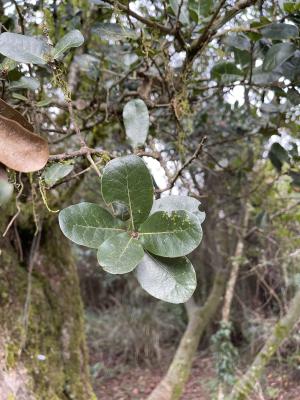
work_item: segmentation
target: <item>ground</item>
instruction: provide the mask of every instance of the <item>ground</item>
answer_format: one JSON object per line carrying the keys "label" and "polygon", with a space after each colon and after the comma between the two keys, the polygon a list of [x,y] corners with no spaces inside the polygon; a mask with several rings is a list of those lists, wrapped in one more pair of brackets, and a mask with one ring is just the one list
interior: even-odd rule
{"label": "ground", "polygon": [[[113,372],[113,368],[107,366],[106,371],[100,369],[98,374],[94,374],[94,388],[99,399],[104,400],[145,400],[147,396],[159,381],[163,374],[166,366],[164,361],[159,366],[151,367],[135,367],[128,365],[124,365],[122,369],[117,372]],[[194,363],[192,374],[185,391],[182,400],[214,400],[214,395],[217,385],[211,357],[204,353],[199,353]],[[300,400],[300,391],[299,376],[291,374],[279,367],[268,369],[266,376],[266,382],[264,382],[264,391],[248,400]],[[96,361],[97,355],[92,356],[92,362]],[[105,368],[101,360],[97,361]]]}

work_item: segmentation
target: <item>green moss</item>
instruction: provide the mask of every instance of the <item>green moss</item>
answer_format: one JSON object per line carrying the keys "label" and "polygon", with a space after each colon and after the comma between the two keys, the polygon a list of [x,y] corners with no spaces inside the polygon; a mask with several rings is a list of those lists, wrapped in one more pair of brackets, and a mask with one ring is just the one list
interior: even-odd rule
{"label": "green moss", "polygon": [[6,368],[9,369],[13,369],[16,365],[18,361],[19,351],[20,350],[18,345],[12,342],[5,344],[5,352]]}
{"label": "green moss", "polygon": [[[41,238],[41,245],[32,274],[32,283],[26,340],[24,326],[24,306],[26,299],[28,280],[27,267],[18,261],[17,254],[10,241],[0,239],[0,325],[4,330],[6,362],[6,369],[13,369],[19,364],[26,367],[28,375],[32,380],[30,386],[36,398],[51,400],[91,400],[96,399],[92,392],[89,382],[88,367],[85,344],[83,313],[76,270],[72,257],[69,243],[65,241],[59,231],[56,222],[50,221],[44,228],[44,232]],[[25,339],[25,345],[21,352],[20,346]],[[33,235],[31,230],[25,234]],[[23,224],[20,233],[25,228]]]}

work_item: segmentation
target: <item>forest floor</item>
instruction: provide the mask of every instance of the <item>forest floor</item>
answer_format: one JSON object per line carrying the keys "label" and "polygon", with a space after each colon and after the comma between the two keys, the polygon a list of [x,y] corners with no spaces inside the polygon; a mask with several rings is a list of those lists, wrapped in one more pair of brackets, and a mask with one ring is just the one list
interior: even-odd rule
{"label": "forest floor", "polygon": [[[160,380],[162,377],[166,367],[166,363],[162,363],[161,366],[143,368],[141,367],[123,366],[115,372],[108,367],[94,375],[94,387],[97,397],[102,400],[145,400],[147,396]],[[191,376],[183,396],[181,400],[214,400],[217,386],[216,378],[211,357],[204,354],[199,353],[194,363]],[[300,400],[300,391],[299,376],[288,373],[281,368],[269,368],[265,377],[264,388],[256,396],[252,396],[250,400]]]}

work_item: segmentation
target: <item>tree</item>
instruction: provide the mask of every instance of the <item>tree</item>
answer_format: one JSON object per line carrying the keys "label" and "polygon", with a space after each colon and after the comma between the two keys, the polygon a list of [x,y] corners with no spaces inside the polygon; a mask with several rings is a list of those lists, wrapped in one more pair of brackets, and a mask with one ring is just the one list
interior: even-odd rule
{"label": "tree", "polygon": [[[269,159],[278,173],[289,174],[294,188],[299,179],[296,165],[298,153],[292,139],[298,128],[293,116],[299,102],[299,24],[297,3],[242,0],[235,2],[193,2],[181,1],[138,3],[134,9],[128,2],[107,0],[89,3],[83,0],[78,2],[34,4],[1,1],[0,69],[3,91],[0,106],[0,138],[3,149],[0,160],[5,166],[1,172],[0,203],[4,211],[2,224],[3,274],[7,305],[13,301],[16,286],[23,288],[17,310],[9,315],[5,329],[14,339],[0,342],[7,359],[19,360],[4,366],[19,371],[24,365],[33,397],[45,390],[48,396],[67,397],[74,393],[78,399],[92,397],[88,380],[80,298],[76,273],[67,245],[57,230],[56,211],[60,210],[60,225],[64,233],[75,242],[97,248],[100,262],[107,271],[120,273],[120,256],[125,273],[138,266],[138,277],[143,287],[156,297],[175,302],[185,301],[195,289],[195,275],[187,258],[180,265],[187,273],[184,288],[185,296],[157,295],[156,288],[147,286],[149,265],[157,272],[156,257],[167,257],[183,257],[196,248],[201,239],[199,218],[203,223],[203,217],[198,208],[200,199],[207,214],[200,256],[205,272],[205,291],[200,287],[188,304],[189,324],[166,377],[149,398],[178,399],[183,391],[197,346],[209,323],[215,318],[231,267],[234,283],[249,245],[246,241],[251,231],[259,207],[255,194],[259,187],[267,188],[262,152],[269,137],[284,128],[290,136],[291,149],[274,142],[269,152]],[[32,363],[32,352],[38,351],[28,333],[36,331],[38,344],[45,341],[42,325],[36,330],[33,311],[42,300],[55,305],[46,320],[54,319],[70,296],[75,300],[65,312],[72,321],[65,327],[65,317],[60,319],[50,335],[56,346],[76,343],[55,363],[59,370],[67,371],[66,363],[74,352],[74,376],[50,378],[42,371],[43,381],[33,372],[46,364],[38,357]],[[112,206],[115,219],[104,210],[98,181],[100,206],[70,206],[72,202],[86,200],[79,194],[81,183],[89,172],[102,177],[102,196],[105,203]],[[183,231],[188,230],[192,240],[172,234],[165,238],[171,244],[166,253],[158,238],[135,240],[144,234],[164,232],[160,219],[165,217],[168,227],[176,216]],[[129,218],[131,226],[117,237],[101,236],[100,227],[119,227]],[[157,161],[165,182],[162,186],[157,173],[152,174],[156,199],[154,203],[155,212],[151,215],[153,186],[143,158],[152,170]],[[195,205],[184,207],[162,196],[178,192],[194,200]],[[179,284],[168,259],[163,261],[156,280],[166,289],[161,273],[167,266],[172,273],[163,278]],[[15,264],[17,281],[8,292],[10,256],[19,261]],[[133,174],[132,187],[139,184],[143,197],[124,195],[124,186],[130,192],[129,170]],[[64,292],[57,305],[56,282],[64,282],[64,278],[73,282]],[[243,103],[229,104],[229,97],[237,89],[243,93]],[[83,231],[74,231],[79,219],[91,218]],[[15,313],[22,315],[23,321],[13,336]],[[145,264],[140,262],[144,254],[143,248],[156,255]],[[249,204],[250,220],[242,224],[245,201]],[[113,177],[126,168],[126,179],[120,182]],[[129,243],[132,250],[129,257],[116,253],[119,249],[127,250]],[[68,268],[62,269],[58,258],[65,255]],[[234,284],[229,298],[226,314],[230,315]],[[95,228],[90,222],[96,215],[100,222]],[[40,256],[45,258],[47,267],[41,268]],[[159,388],[164,387],[168,386],[163,398]]]}

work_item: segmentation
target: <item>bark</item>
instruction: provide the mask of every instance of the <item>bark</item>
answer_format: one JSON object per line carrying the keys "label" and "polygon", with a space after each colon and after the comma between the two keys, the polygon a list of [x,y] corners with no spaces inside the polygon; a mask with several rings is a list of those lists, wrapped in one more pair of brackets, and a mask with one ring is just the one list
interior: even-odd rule
{"label": "bark", "polygon": [[[0,400],[14,399],[23,400],[89,400],[96,399],[92,391],[89,380],[87,354],[85,342],[83,312],[76,269],[69,244],[60,233],[56,218],[44,223],[41,235],[34,235],[34,227],[31,214],[26,223],[26,210],[23,210],[18,219],[18,228],[12,227],[6,237],[0,240]],[[0,231],[3,232],[8,220],[0,216]]]}
{"label": "bark", "polygon": [[244,237],[246,233],[248,228],[249,216],[250,212],[249,210],[249,206],[246,202],[242,223],[241,225],[242,227],[241,232],[237,242],[233,260],[232,263],[232,267],[229,280],[227,284],[226,290],[224,298],[224,303],[222,311],[222,321],[224,324],[228,324],[230,320],[230,316],[232,301],[233,301],[235,288],[239,273],[240,268],[241,260],[244,254]]}
{"label": "bark", "polygon": [[287,313],[274,327],[272,332],[261,350],[256,357],[248,370],[237,383],[228,399],[229,400],[244,400],[249,399],[250,394],[253,392],[256,384],[260,379],[265,368],[270,361],[272,357],[279,348],[281,344],[289,335],[292,331],[294,327],[300,320],[300,290],[292,301]]}
{"label": "bark", "polygon": [[215,314],[223,294],[226,280],[225,274],[221,272],[215,276],[213,287],[210,294],[202,308],[192,303],[188,303],[187,307],[189,320],[186,330],[181,340],[172,362],[165,376],[159,384],[149,396],[147,400],[176,400],[180,398],[190,374],[193,360],[195,354],[201,338],[206,328]]}
{"label": "bark", "polygon": [[[224,297],[224,302],[222,312],[221,326],[230,326],[230,320],[231,308],[234,296],[235,288],[236,284],[239,274],[241,264],[241,260],[244,254],[244,248],[245,246],[244,241],[244,237],[248,229],[250,211],[248,203],[246,203],[243,212],[242,220],[241,225],[241,231],[237,242],[233,260],[232,262],[232,266]],[[220,382],[218,392],[218,400],[224,400],[225,396],[224,391],[225,393],[223,382]]]}

